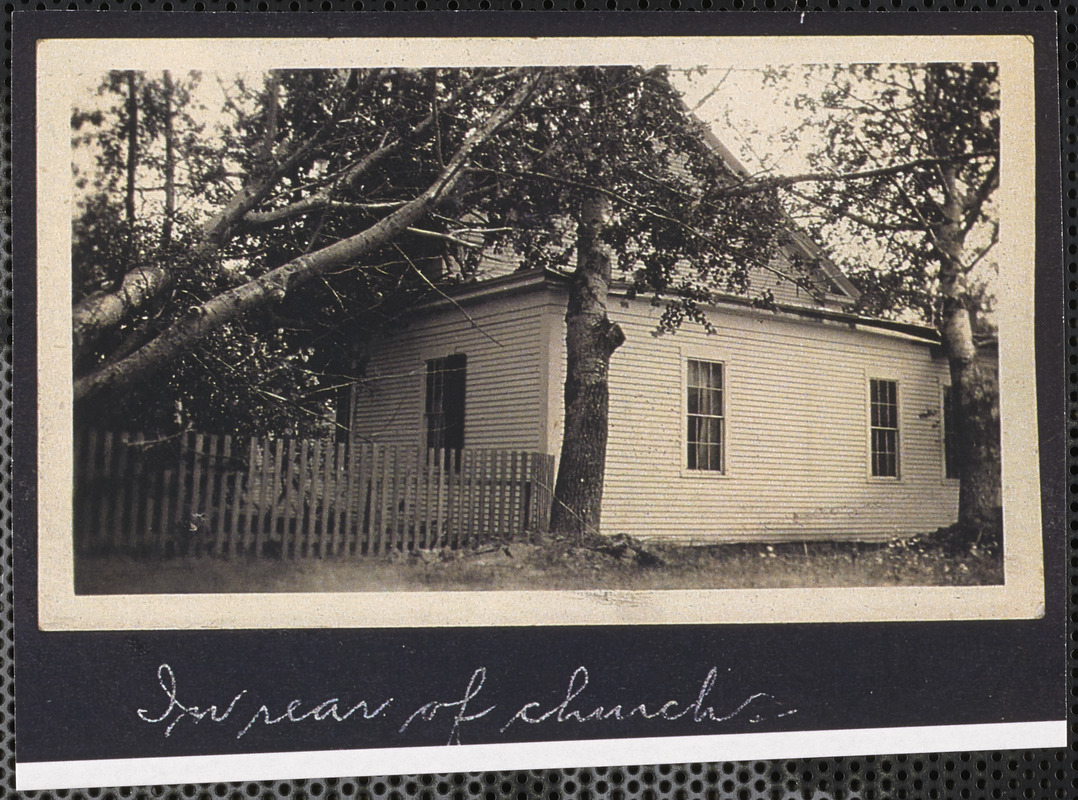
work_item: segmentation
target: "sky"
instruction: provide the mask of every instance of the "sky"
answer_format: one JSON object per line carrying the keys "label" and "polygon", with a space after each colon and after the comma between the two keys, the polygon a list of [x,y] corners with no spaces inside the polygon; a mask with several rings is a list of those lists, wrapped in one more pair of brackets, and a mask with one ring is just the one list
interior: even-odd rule
{"label": "sky", "polygon": [[[791,94],[764,87],[761,73],[755,69],[713,68],[702,74],[675,73],[672,79],[675,87],[684,93],[687,104],[701,120],[709,124],[715,134],[739,159],[751,173],[769,169],[778,174],[806,171],[808,165],[804,157],[806,148],[793,148],[777,143],[777,136],[783,129],[795,126],[801,115],[787,102]],[[814,143],[805,140],[806,147]]]}

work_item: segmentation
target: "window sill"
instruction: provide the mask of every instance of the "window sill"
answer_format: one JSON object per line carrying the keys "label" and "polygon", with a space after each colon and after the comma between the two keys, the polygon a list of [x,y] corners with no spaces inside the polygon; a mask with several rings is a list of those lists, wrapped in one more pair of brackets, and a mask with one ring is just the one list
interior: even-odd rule
{"label": "window sill", "polygon": [[724,479],[731,477],[728,471],[697,470],[681,467],[680,474],[682,478],[691,479],[697,479],[705,481]]}

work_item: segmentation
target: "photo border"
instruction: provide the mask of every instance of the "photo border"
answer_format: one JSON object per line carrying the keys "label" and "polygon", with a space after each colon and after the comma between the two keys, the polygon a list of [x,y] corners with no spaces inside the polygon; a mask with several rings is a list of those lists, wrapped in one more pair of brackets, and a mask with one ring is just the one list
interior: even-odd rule
{"label": "photo border", "polygon": [[[1020,36],[878,36],[869,45],[863,37],[695,37],[690,47],[675,37],[559,38],[402,38],[254,40],[172,39],[47,39],[38,45],[38,154],[39,225],[38,250],[38,341],[48,343],[40,379],[39,517],[43,533],[38,562],[40,623],[44,630],[104,630],[216,628],[387,627],[478,625],[599,625],[875,621],[1034,618],[1044,611],[1039,449],[1025,425],[1037,408],[1034,341],[1034,275],[1015,265],[1035,263],[1034,228],[1025,222],[1024,211],[1036,207],[1033,43]],[[1001,221],[999,304],[1005,583],[1001,586],[935,586],[780,589],[382,592],[226,593],[206,595],[75,595],[71,528],[72,440],[70,317],[70,189],[67,175],[71,76],[86,70],[98,72],[102,47],[114,68],[226,70],[235,66],[313,68],[349,66],[497,66],[611,63],[741,65],[875,61],[994,61],[1000,65],[1002,166],[998,199]]]}

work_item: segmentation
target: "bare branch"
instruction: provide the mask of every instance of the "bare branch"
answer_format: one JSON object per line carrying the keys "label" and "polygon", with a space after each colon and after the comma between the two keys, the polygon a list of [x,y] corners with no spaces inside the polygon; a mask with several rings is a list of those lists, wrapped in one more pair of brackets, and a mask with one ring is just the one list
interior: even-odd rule
{"label": "bare branch", "polygon": [[874,231],[882,233],[896,231],[923,231],[923,225],[910,219],[895,223],[884,222],[866,217],[846,209],[835,209],[810,195],[798,191],[794,189],[789,189],[791,194],[805,201],[826,209]]}
{"label": "bare branch", "polygon": [[962,268],[963,273],[967,274],[999,243],[999,225],[998,221],[993,221],[991,238],[988,244],[979,250],[971,262]]}
{"label": "bare branch", "polygon": [[977,222],[980,217],[984,205],[992,194],[999,186],[999,162],[998,157],[979,187],[969,193],[964,200],[965,212],[965,218],[963,224],[963,234],[968,233]]}
{"label": "bare branch", "polygon": [[440,239],[461,246],[476,249],[482,249],[482,245],[478,243],[465,240],[457,237],[450,234],[413,227],[407,228],[408,232],[421,236]]}
{"label": "bare branch", "polygon": [[994,152],[974,152],[944,157],[938,157],[916,159],[880,168],[843,173],[808,173],[786,176],[778,176],[748,180],[742,183],[719,191],[720,196],[737,197],[774,189],[780,189],[806,182],[826,183],[849,182],[901,175],[939,164],[957,163],[994,156]]}

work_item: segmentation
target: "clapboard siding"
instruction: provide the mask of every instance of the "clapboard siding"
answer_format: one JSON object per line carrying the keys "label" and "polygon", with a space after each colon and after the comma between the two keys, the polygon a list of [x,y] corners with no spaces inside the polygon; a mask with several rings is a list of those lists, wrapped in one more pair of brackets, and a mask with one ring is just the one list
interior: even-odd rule
{"label": "clapboard siding", "polygon": [[[609,309],[628,337],[611,361],[609,443],[603,503],[603,532],[697,541],[875,538],[930,532],[957,517],[957,482],[944,480],[940,423],[941,386],[946,380],[946,362],[933,358],[928,344],[873,329],[732,306],[714,311],[715,336],[688,322],[675,335],[654,336],[659,313],[646,302],[613,299]],[[410,326],[375,348],[366,376],[356,393],[353,424],[358,441],[412,445],[422,442],[425,360],[455,353],[467,354],[465,445],[469,448],[524,449],[558,454],[563,427],[565,287],[557,280],[539,281],[524,276],[507,278],[502,289],[460,299],[474,324],[457,308],[445,307],[420,313]],[[684,469],[684,370],[687,357],[724,362],[726,388],[726,473],[701,475]],[[900,477],[896,480],[869,476],[868,380],[871,376],[899,381]]]}
{"label": "clapboard siding", "polygon": [[808,290],[782,275],[796,276],[797,268],[793,267],[785,257],[780,256],[775,259],[774,267],[781,275],[774,271],[758,266],[749,267],[749,285],[747,295],[751,297],[760,296],[766,291],[772,292],[775,303],[816,307],[823,305]]}
{"label": "clapboard siding", "polygon": [[419,446],[425,443],[424,413],[426,360],[458,353],[467,355],[464,442],[467,448],[519,449],[533,451],[546,450],[542,385],[543,374],[543,294],[506,296],[466,306],[465,312],[455,306],[425,311],[410,326],[382,340],[375,348],[353,398],[353,434],[358,441]]}
{"label": "clapboard siding", "polygon": [[[611,314],[624,328],[628,340],[612,357],[610,380],[610,424],[602,526],[604,532],[705,541],[883,537],[927,532],[954,521],[957,513],[957,483],[943,479],[939,389],[946,376],[946,362],[933,358],[928,345],[873,330],[734,308],[712,314],[717,333],[709,336],[697,325],[687,324],[674,335],[654,337],[658,311],[643,302],[611,303]],[[701,474],[684,469],[684,364],[689,357],[724,362],[726,385],[726,474]],[[869,473],[867,380],[874,376],[899,382],[900,479],[872,478]],[[551,361],[559,380],[564,380],[564,344],[554,346]],[[552,314],[562,307],[557,301],[549,306]]]}

